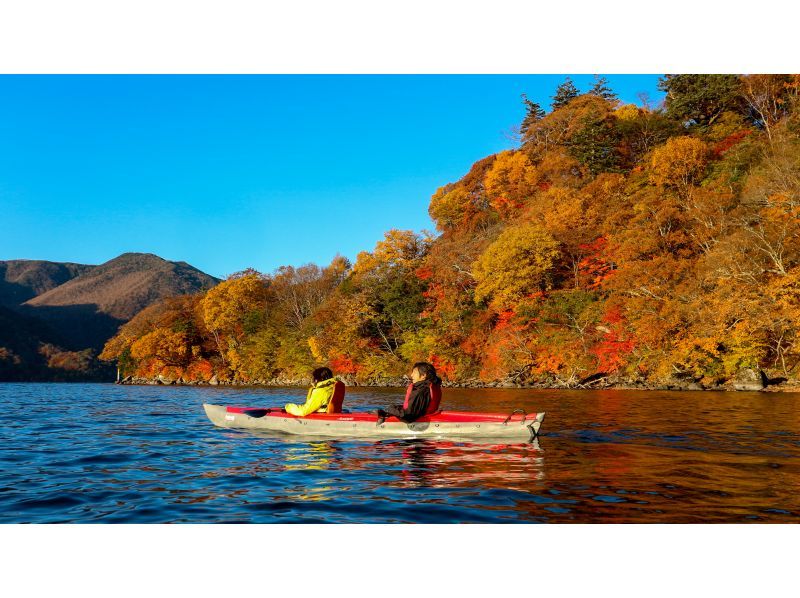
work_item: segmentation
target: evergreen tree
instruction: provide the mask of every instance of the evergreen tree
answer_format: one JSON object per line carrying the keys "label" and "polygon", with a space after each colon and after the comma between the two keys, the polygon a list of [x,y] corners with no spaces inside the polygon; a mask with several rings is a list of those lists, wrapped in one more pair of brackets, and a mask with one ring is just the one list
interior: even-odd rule
{"label": "evergreen tree", "polygon": [[606,78],[595,75],[595,81],[593,86],[589,92],[591,94],[600,97],[609,102],[618,102],[618,97],[608,85],[608,81]]}
{"label": "evergreen tree", "polygon": [[580,120],[581,127],[568,144],[568,152],[582,164],[587,167],[592,174],[596,175],[601,172],[613,172],[618,171],[620,157],[617,149],[620,139],[619,131],[615,127],[611,119],[598,115],[587,115]]}
{"label": "evergreen tree", "polygon": [[568,76],[563,83],[559,85],[553,98],[553,101],[551,105],[553,110],[555,110],[564,106],[572,100],[580,95],[579,91],[572,81]]}
{"label": "evergreen tree", "polygon": [[523,102],[526,108],[526,114],[520,126],[520,130],[523,140],[526,138],[531,126],[540,120],[545,116],[545,112],[539,104],[528,99],[526,94],[522,94]]}
{"label": "evergreen tree", "polygon": [[735,75],[701,74],[681,74],[679,75],[667,75],[659,80],[659,89],[666,92],[665,105],[669,117],[678,119],[685,125],[709,126],[726,110],[742,110],[743,99],[740,93],[741,86],[739,78]]}

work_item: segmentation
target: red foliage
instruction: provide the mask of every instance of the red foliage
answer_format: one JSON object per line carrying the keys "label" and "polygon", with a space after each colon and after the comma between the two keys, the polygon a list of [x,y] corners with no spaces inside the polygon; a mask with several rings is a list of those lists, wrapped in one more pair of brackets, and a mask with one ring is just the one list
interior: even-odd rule
{"label": "red foliage", "polygon": [[526,299],[531,300],[541,300],[545,299],[548,295],[545,291],[538,290],[538,291],[533,292],[526,295],[525,296]]}
{"label": "red foliage", "polygon": [[428,266],[423,266],[416,269],[415,274],[419,280],[430,280],[433,276],[433,269]]}
{"label": "red foliage", "polygon": [[601,321],[608,324],[617,324],[623,321],[623,316],[620,307],[617,305],[612,305],[607,308]]}
{"label": "red foliage", "polygon": [[506,195],[494,198],[491,202],[492,207],[504,218],[509,218],[520,210],[523,205],[523,201],[510,198]]}
{"label": "red foliage", "polygon": [[635,340],[627,334],[624,327],[625,319],[619,306],[613,305],[608,307],[601,321],[608,330],[601,341],[592,347],[591,351],[599,361],[597,367],[599,371],[610,373],[618,370],[627,363],[627,358],[636,346]]}
{"label": "red foliage", "polygon": [[456,370],[456,365],[437,355],[431,354],[429,358],[430,363],[436,368],[438,375],[442,378],[453,378]]}
{"label": "red foliage", "polygon": [[338,374],[348,374],[352,375],[357,374],[359,367],[354,361],[347,357],[342,356],[330,359],[330,368]]}
{"label": "red foliage", "polygon": [[446,293],[443,285],[432,283],[427,290],[422,293],[425,298],[432,299],[437,301],[445,298]]}
{"label": "red foliage", "polygon": [[494,327],[494,331],[500,331],[506,329],[509,325],[511,321],[515,314],[513,310],[509,309],[501,312],[498,315],[497,321]]}
{"label": "red foliage", "polygon": [[585,253],[585,257],[578,263],[578,269],[580,278],[584,283],[586,289],[593,290],[600,288],[604,282],[608,280],[613,274],[613,265],[604,256],[607,244],[606,237],[600,237],[590,243],[580,245],[579,248]]}
{"label": "red foliage", "polygon": [[750,134],[750,130],[742,130],[731,134],[715,144],[712,148],[712,153],[716,159],[718,158],[725,154],[725,153],[744,139]]}
{"label": "red foliage", "polygon": [[597,357],[598,363],[597,367],[599,371],[608,373],[617,371],[621,367],[626,364],[628,355],[632,352],[635,347],[635,342],[632,340],[620,340],[616,338],[606,340],[602,341],[593,347],[591,351]]}

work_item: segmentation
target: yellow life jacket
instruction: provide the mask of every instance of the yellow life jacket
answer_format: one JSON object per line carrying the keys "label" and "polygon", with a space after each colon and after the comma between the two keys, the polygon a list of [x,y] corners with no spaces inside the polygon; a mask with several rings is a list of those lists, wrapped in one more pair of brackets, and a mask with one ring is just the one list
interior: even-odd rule
{"label": "yellow life jacket", "polygon": [[301,405],[290,403],[285,406],[286,412],[292,415],[302,417],[315,412],[326,412],[327,408],[335,389],[336,380],[332,378],[318,383],[309,389],[305,403]]}

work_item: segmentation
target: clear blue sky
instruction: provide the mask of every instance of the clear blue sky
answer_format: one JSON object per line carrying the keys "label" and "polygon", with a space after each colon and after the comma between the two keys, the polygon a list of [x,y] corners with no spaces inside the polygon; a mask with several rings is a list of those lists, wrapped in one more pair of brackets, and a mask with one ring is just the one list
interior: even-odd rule
{"label": "clear blue sky", "polygon": [[[282,264],[327,263],[337,252],[353,259],[360,250],[371,249],[387,228],[433,229],[426,211],[430,197],[437,187],[460,178],[475,160],[512,146],[506,134],[523,116],[521,92],[549,108],[550,97],[563,75],[499,76],[0,76],[0,259],[41,259],[98,264],[126,251],[151,252],[171,260],[184,261],[219,277],[250,266],[267,273]],[[639,91],[658,101],[657,75],[611,76],[607,79],[625,102],[636,102]],[[589,88],[593,76],[572,76],[581,91]]]}

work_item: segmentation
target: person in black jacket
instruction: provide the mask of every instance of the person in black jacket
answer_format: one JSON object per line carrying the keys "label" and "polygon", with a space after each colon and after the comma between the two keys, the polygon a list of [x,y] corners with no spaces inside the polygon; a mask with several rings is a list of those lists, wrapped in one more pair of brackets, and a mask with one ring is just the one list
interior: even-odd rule
{"label": "person in black jacket", "polygon": [[441,395],[441,380],[437,375],[434,366],[426,362],[417,362],[412,368],[411,375],[411,384],[408,386],[404,403],[400,405],[389,406],[385,409],[377,409],[377,425],[381,425],[387,417],[393,416],[409,423],[428,413],[438,409],[438,399]]}

